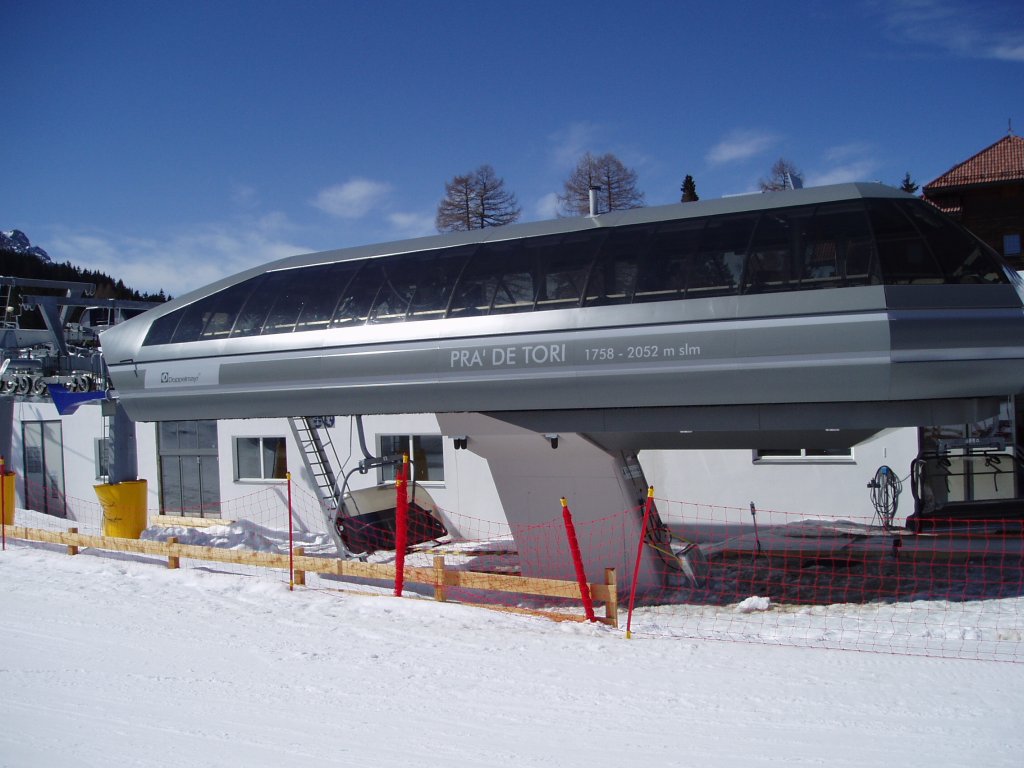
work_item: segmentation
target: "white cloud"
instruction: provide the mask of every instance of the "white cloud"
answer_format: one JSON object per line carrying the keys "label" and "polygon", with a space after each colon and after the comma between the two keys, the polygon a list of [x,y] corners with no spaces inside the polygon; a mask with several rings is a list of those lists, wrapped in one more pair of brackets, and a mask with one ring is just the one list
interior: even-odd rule
{"label": "white cloud", "polygon": [[346,219],[361,219],[373,210],[383,205],[391,191],[391,184],[362,178],[354,178],[346,182],[323,189],[314,198],[312,205],[334,217]]}
{"label": "white cloud", "polygon": [[871,179],[879,164],[874,158],[874,149],[870,144],[862,142],[853,142],[827,148],[823,153],[824,166],[805,173],[805,186],[818,186],[855,181],[866,181]]}
{"label": "white cloud", "polygon": [[434,216],[428,214],[413,212],[396,212],[388,215],[387,219],[391,228],[391,236],[395,238],[409,238],[426,236],[437,233]]}
{"label": "white cloud", "polygon": [[853,142],[847,144],[834,146],[826,149],[824,153],[825,160],[829,162],[843,162],[855,158],[860,158],[871,153],[873,148],[868,144],[861,142]]}
{"label": "white cloud", "polygon": [[870,160],[861,160],[832,167],[819,172],[806,174],[805,186],[821,186],[840,183],[871,180],[871,175],[877,167],[877,163]]}
{"label": "white cloud", "polygon": [[991,57],[996,59],[1008,61],[1024,62],[1024,43],[1008,43],[1004,44],[998,44],[991,49]]}
{"label": "white cloud", "polygon": [[101,271],[141,292],[162,291],[177,296],[248,268],[314,249],[284,240],[276,230],[281,221],[272,216],[259,220],[206,225],[164,239],[140,238],[107,232],[57,232],[48,242],[60,261],[68,261],[82,268]]}
{"label": "white cloud", "polygon": [[1024,17],[1015,3],[993,4],[964,3],[953,0],[885,0],[875,4],[879,9],[893,39],[903,42],[912,42],[939,49],[947,53],[967,58],[979,58],[1024,63]]}
{"label": "white cloud", "polygon": [[554,192],[550,192],[539,199],[534,206],[534,210],[538,219],[553,219],[557,217],[559,212],[558,194]]}
{"label": "white cloud", "polygon": [[778,137],[770,133],[750,130],[734,130],[709,150],[706,159],[712,165],[718,165],[745,160],[763,153],[778,142]]}
{"label": "white cloud", "polygon": [[559,168],[574,167],[582,156],[588,151],[594,151],[594,145],[603,131],[600,126],[591,122],[582,121],[571,124],[566,128],[553,134],[549,138],[552,143],[551,153],[555,165]]}
{"label": "white cloud", "polygon": [[259,203],[257,189],[253,186],[242,184],[236,184],[232,190],[231,195],[231,202],[239,208],[248,210],[256,207]]}

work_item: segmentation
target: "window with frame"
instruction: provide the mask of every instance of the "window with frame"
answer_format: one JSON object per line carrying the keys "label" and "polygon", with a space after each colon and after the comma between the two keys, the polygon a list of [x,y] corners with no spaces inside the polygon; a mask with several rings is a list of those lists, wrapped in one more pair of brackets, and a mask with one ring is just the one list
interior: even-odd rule
{"label": "window with frame", "polygon": [[[444,483],[443,438],[439,435],[380,435],[379,439],[380,457],[394,456],[400,459],[402,455],[408,455],[412,466],[413,479],[417,482]],[[389,483],[395,480],[398,464],[392,464],[381,467],[379,474],[379,484]]]}
{"label": "window with frame", "polygon": [[95,477],[97,481],[107,481],[109,477],[110,443],[109,438],[94,438],[94,455]]}
{"label": "window with frame", "polygon": [[806,448],[804,449],[755,449],[753,459],[755,463],[786,462],[826,462],[830,461],[839,462],[848,462],[853,460],[853,448]]}
{"label": "window with frame", "polygon": [[1021,237],[1020,233],[1012,233],[1003,235],[1003,254],[1007,257],[1020,257],[1022,253],[1021,241]]}
{"label": "window with frame", "polygon": [[248,480],[284,480],[287,476],[287,458],[286,441],[284,437],[235,437],[235,479],[243,481]]}

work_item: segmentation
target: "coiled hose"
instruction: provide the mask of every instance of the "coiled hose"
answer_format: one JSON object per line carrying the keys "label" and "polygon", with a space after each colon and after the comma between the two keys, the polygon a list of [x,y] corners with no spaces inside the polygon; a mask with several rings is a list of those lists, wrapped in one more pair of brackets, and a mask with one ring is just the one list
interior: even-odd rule
{"label": "coiled hose", "polygon": [[873,480],[867,485],[871,492],[871,501],[881,525],[887,530],[891,527],[897,511],[899,496],[902,490],[902,482],[888,465],[883,465],[876,471]]}

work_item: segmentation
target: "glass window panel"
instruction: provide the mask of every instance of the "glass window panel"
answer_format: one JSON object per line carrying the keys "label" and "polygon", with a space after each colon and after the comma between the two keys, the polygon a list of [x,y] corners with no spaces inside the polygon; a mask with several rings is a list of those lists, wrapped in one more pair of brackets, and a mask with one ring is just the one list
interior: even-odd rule
{"label": "glass window panel", "polygon": [[200,450],[209,450],[216,451],[218,447],[217,428],[217,420],[201,420],[196,422],[188,422],[195,424],[196,432],[197,448]]}
{"label": "glass window panel", "polygon": [[443,441],[441,436],[414,436],[413,441],[413,455],[415,479],[419,481],[444,481],[443,448]]}
{"label": "glass window panel", "polygon": [[184,313],[174,332],[171,343],[189,342],[198,340],[210,316],[214,300],[214,296],[209,296],[195,302],[184,309]]}
{"label": "glass window panel", "polygon": [[601,231],[588,231],[532,241],[528,250],[534,250],[533,263],[537,264],[538,286],[537,307],[542,308],[572,307],[578,305],[596,255],[605,237],[605,233]]}
{"label": "glass window panel", "polygon": [[754,215],[718,216],[709,219],[701,241],[700,251],[693,259],[687,284],[687,297],[692,298],[736,294],[746,259],[746,251],[757,219]]}
{"label": "glass window panel", "polygon": [[158,423],[158,428],[159,446],[161,453],[165,451],[178,449],[178,437],[177,422],[166,421]]}
{"label": "glass window panel", "polygon": [[385,435],[380,437],[381,445],[381,457],[397,456],[400,457],[409,453],[409,437],[404,435]]}
{"label": "glass window panel", "polygon": [[216,420],[202,420],[200,421],[170,421],[160,422],[158,427],[159,445],[160,454],[189,452],[216,455],[218,447]]}
{"label": "glass window panel", "polygon": [[450,248],[421,255],[410,267],[415,275],[415,286],[409,308],[410,316],[416,319],[432,319],[438,317],[443,317],[467,260],[476,249],[476,245],[467,247]]}
{"label": "glass window panel", "polygon": [[307,294],[310,290],[316,290],[313,272],[318,270],[322,277],[322,269],[314,267],[285,270],[269,274],[264,289],[274,297],[261,331],[261,335],[293,332]]}
{"label": "glass window panel", "polygon": [[383,278],[372,309],[369,314],[370,322],[379,323],[405,320],[409,310],[412,298],[422,277],[423,263],[424,259],[422,254],[407,254],[388,259],[381,264]]}
{"label": "glass window panel", "polygon": [[537,268],[534,251],[524,249],[522,241],[508,241],[500,243],[490,243],[482,246],[476,260],[487,259],[495,277],[494,295],[491,306],[491,313],[503,313],[529,311],[533,309],[536,296],[535,276]]}
{"label": "glass window panel", "polygon": [[944,281],[942,273],[930,250],[908,217],[891,200],[869,200],[867,204],[877,246],[881,270],[886,284],[939,283]]}
{"label": "glass window panel", "polygon": [[864,206],[860,203],[852,204],[845,203],[837,205],[823,205],[818,207],[812,220],[810,236],[804,244],[797,263],[795,279],[810,288],[846,285],[867,285],[880,283],[871,235]]}
{"label": "glass window panel", "polygon": [[253,290],[239,312],[231,333],[231,338],[247,336],[259,335],[275,298],[270,278],[273,272],[260,277]]}
{"label": "glass window panel", "polygon": [[852,449],[848,448],[809,448],[807,449],[757,449],[754,453],[755,461],[761,459],[794,459],[847,458],[852,458],[853,454]]}
{"label": "glass window panel", "polygon": [[229,287],[215,294],[210,316],[201,334],[201,338],[205,339],[224,338],[229,335],[241,308],[261,278],[254,278]]}
{"label": "glass window panel", "polygon": [[381,259],[365,260],[359,270],[343,291],[331,323],[331,327],[347,327],[365,322],[376,298],[384,277],[381,268]]}
{"label": "glass window panel", "polygon": [[262,329],[263,334],[291,332],[299,329],[300,317],[305,318],[305,325],[300,329],[309,330],[325,327],[333,314],[340,291],[333,276],[337,265],[327,264],[296,269],[274,274],[268,289],[276,292],[277,296]]}
{"label": "glass window panel", "polygon": [[109,476],[110,443],[109,439],[99,438],[94,438],[94,444],[95,466],[96,467],[95,476],[97,480],[106,480]]}
{"label": "glass window panel", "polygon": [[761,216],[754,233],[747,262],[744,291],[748,293],[762,293],[789,289],[794,269],[794,254],[799,253],[808,238],[808,230],[812,209],[807,208],[765,211]]}
{"label": "glass window panel", "polygon": [[179,449],[197,450],[199,446],[198,433],[199,435],[198,423],[194,421],[181,421],[173,423],[177,426],[178,443]]}
{"label": "glass window panel", "polygon": [[601,249],[600,257],[591,274],[587,289],[586,305],[603,305],[625,303],[631,302],[636,283],[640,261],[648,246],[648,241],[655,227],[644,225],[611,230]]}
{"label": "glass window panel", "polygon": [[1022,251],[1021,244],[1021,237],[1020,233],[1012,233],[1003,235],[1003,255],[1007,257],[1019,257]]}
{"label": "glass window panel", "polygon": [[181,457],[175,456],[161,456],[159,461],[160,467],[160,484],[161,510],[166,513],[177,513],[184,507],[182,500],[181,464]]}
{"label": "glass window panel", "polygon": [[700,248],[702,234],[707,224],[705,219],[672,221],[660,225],[650,241],[649,246],[640,265],[634,302],[667,300],[682,298],[686,290],[688,276],[694,260]]}
{"label": "glass window panel", "polygon": [[[440,435],[383,435],[379,437],[382,456],[393,456],[399,458],[404,454],[409,456],[415,481],[444,482],[443,439]],[[382,483],[393,482],[396,476],[398,464],[382,466],[380,477]],[[411,443],[412,448],[411,453],[409,447]]]}
{"label": "glass window panel", "polygon": [[206,517],[220,517],[219,475],[218,460],[216,456],[199,456],[198,461],[200,481],[200,494],[201,514]]}
{"label": "glass window panel", "polygon": [[942,269],[946,282],[955,283],[1004,283],[1008,280],[998,259],[979,241],[945,217],[931,205],[922,201],[901,201],[899,205],[922,234]]}
{"label": "glass window panel", "polygon": [[498,284],[501,261],[512,252],[511,246],[503,242],[475,246],[470,260],[463,270],[452,296],[448,312],[448,317],[463,317],[488,314]]}
{"label": "glass window panel", "polygon": [[302,285],[301,310],[295,327],[295,331],[305,331],[320,330],[328,327],[337,306],[339,297],[345,289],[349,282],[360,266],[359,262],[341,262],[334,264],[317,266],[304,270],[304,280]]}
{"label": "glass window panel", "polygon": [[237,479],[257,479],[262,477],[262,469],[260,451],[260,437],[238,437],[236,443]]}
{"label": "glass window panel", "polygon": [[176,328],[183,314],[184,309],[179,309],[157,318],[150,327],[143,344],[145,346],[170,343]]}
{"label": "glass window panel", "polygon": [[287,459],[286,442],[283,437],[268,437],[263,439],[262,453],[263,457],[263,477],[267,479],[286,479],[287,473]]}
{"label": "glass window panel", "polygon": [[60,421],[48,421],[43,423],[43,459],[45,464],[46,486],[46,507],[44,511],[48,514],[65,517],[67,512],[64,482],[64,463],[62,425]]}

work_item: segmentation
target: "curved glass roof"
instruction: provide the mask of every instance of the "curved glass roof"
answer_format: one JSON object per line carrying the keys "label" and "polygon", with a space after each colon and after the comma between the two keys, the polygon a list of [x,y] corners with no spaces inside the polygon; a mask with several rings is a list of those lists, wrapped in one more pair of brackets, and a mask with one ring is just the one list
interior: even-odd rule
{"label": "curved glass roof", "polygon": [[998,256],[969,233],[922,200],[884,197],[851,199],[534,235],[509,239],[456,244],[416,251],[271,270],[242,280],[155,319],[143,343],[151,345],[352,327],[358,325],[724,296],[873,285],[1006,283],[1010,280]]}

